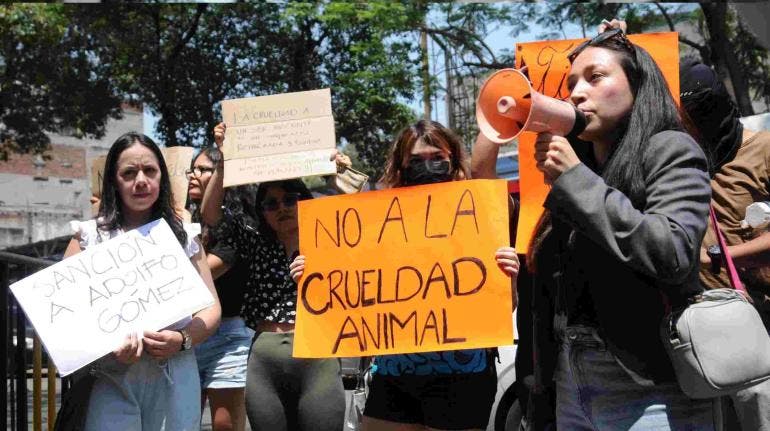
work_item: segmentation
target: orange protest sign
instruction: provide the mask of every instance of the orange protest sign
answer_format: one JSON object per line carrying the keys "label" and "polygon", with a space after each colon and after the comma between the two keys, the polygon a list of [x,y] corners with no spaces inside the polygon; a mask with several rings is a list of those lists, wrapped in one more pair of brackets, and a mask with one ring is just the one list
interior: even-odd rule
{"label": "orange protest sign", "polygon": [[485,347],[511,344],[513,339],[511,281],[497,266],[494,256],[497,249],[508,244],[508,201],[505,182],[500,180],[470,180],[330,197],[299,202],[300,251],[306,258],[306,268],[298,286],[297,314],[294,349],[294,357],[337,357],[436,351]]}
{"label": "orange protest sign", "polygon": [[[567,77],[570,70],[570,64],[566,56],[585,39],[544,41],[516,44],[516,68],[528,66],[528,73],[534,89],[544,95],[560,99],[568,99]],[[534,144],[537,134],[530,132],[523,132],[519,137],[519,156],[521,203],[518,225],[516,248],[520,253],[526,252],[538,220],[543,210],[542,206],[550,188],[545,184],[543,174],[536,169],[534,157]],[[679,63],[678,34],[674,32],[663,33],[629,35],[631,42],[647,50],[661,70],[676,101],[679,101]]]}

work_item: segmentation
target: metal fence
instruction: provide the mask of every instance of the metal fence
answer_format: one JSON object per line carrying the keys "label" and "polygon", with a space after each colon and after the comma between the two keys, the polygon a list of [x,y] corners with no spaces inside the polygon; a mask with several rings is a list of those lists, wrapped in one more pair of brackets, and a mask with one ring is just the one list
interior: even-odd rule
{"label": "metal fence", "polygon": [[[2,381],[3,391],[6,396],[5,408],[0,413],[6,430],[28,430],[31,424],[34,431],[41,431],[44,423],[49,431],[53,429],[59,400],[57,392],[65,390],[65,386],[58,377],[54,364],[48,360],[38,337],[29,327],[26,317],[8,288],[11,284],[56,262],[0,251],[0,286],[2,290],[0,309],[2,313],[2,330],[5,342],[4,348],[5,358],[0,366],[5,377]],[[43,393],[46,393],[46,416],[44,422],[43,415]],[[32,342],[31,348],[27,345],[30,338]],[[31,406],[29,388],[31,384]],[[44,379],[47,387],[43,390]]]}

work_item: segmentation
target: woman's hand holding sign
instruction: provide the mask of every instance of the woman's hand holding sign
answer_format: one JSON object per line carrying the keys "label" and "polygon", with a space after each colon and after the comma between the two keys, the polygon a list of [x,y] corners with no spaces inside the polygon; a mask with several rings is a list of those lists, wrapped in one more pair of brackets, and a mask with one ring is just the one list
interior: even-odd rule
{"label": "woman's hand holding sign", "polygon": [[137,334],[134,333],[127,335],[122,346],[115,350],[113,353],[116,359],[121,363],[129,365],[137,362],[141,358],[143,345],[142,340],[137,338]]}
{"label": "woman's hand holding sign", "polygon": [[352,162],[349,156],[348,156],[336,149],[334,149],[331,155],[330,160],[335,161],[338,172],[341,172],[348,168],[352,167]]}
{"label": "woman's hand holding sign", "polygon": [[226,124],[223,122],[221,122],[215,126],[214,131],[214,140],[217,147],[221,152],[223,144],[225,138]]}
{"label": "woman's hand holding sign", "polygon": [[292,262],[289,267],[290,271],[290,275],[296,284],[298,283],[304,271],[305,265],[305,256],[299,254]]}
{"label": "woman's hand holding sign", "polygon": [[[518,274],[520,266],[519,259],[513,247],[500,247],[495,254],[495,258],[498,264],[498,266],[508,277],[515,278]],[[299,254],[292,262],[289,267],[291,276],[295,283],[298,283],[305,269],[305,256]]]}
{"label": "woman's hand holding sign", "polygon": [[507,276],[514,278],[518,275],[520,264],[519,259],[514,248],[512,247],[501,247],[496,251],[495,256],[498,266]]}
{"label": "woman's hand holding sign", "polygon": [[153,357],[157,359],[168,359],[172,356],[180,351],[182,346],[183,340],[182,335],[177,331],[163,330],[158,332],[150,331],[144,331],[144,338],[145,350]]}

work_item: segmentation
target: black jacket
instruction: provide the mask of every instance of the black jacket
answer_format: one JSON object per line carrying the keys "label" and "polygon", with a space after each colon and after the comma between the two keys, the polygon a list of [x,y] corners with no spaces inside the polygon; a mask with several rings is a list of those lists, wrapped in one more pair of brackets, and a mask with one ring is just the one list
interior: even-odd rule
{"label": "black jacket", "polygon": [[570,283],[582,283],[592,306],[599,332],[611,350],[625,366],[642,376],[657,382],[675,381],[674,372],[660,339],[660,324],[666,310],[666,301],[675,307],[702,290],[698,281],[699,249],[707,225],[710,191],[706,159],[701,149],[690,136],[680,132],[668,131],[653,135],[644,156],[639,158],[645,174],[646,200],[643,208],[635,208],[627,196],[606,184],[603,179],[583,163],[562,174],[555,182],[544,204],[554,219],[555,232],[576,231],[565,250],[565,239],[553,234],[538,252],[534,287],[533,310],[537,327],[538,366],[546,382],[551,381],[557,353],[552,329],[554,285],[552,275],[560,266],[548,254],[564,251],[563,265],[569,267],[566,275],[567,289],[574,288]]}

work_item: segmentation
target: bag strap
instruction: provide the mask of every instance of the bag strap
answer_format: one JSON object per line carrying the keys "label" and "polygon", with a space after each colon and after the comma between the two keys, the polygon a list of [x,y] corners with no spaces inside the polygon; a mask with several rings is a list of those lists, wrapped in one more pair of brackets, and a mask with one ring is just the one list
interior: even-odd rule
{"label": "bag strap", "polygon": [[738,274],[731,256],[729,252],[721,230],[718,225],[716,215],[712,205],[710,205],[710,217],[714,230],[716,234],[723,262],[727,268],[731,286],[738,291],[746,292],[746,290],[739,278]]}

